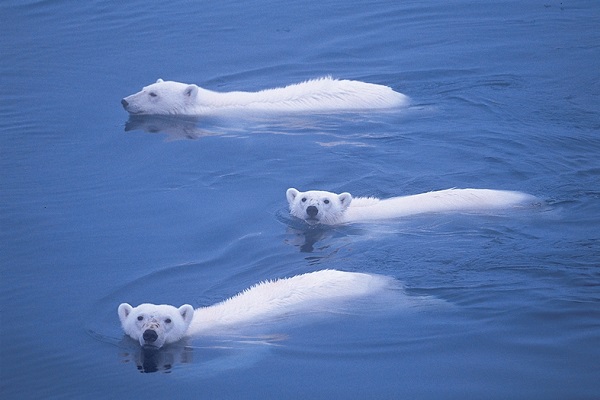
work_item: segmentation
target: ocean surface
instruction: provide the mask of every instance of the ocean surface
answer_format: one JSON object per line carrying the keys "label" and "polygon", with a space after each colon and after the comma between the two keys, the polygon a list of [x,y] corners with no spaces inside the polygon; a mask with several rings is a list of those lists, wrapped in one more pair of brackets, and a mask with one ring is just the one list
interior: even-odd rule
{"label": "ocean surface", "polygon": [[[6,0],[0,4],[0,391],[1,399],[170,399],[598,399],[600,386],[600,1],[267,1],[74,2]],[[149,356],[122,334],[116,310],[120,302],[211,305],[258,282],[327,268],[392,276],[405,288],[397,304],[365,301],[321,318],[293,316],[246,337],[194,338]],[[119,100],[160,78],[196,84],[216,91],[257,90],[281,86],[327,75],[387,85],[411,98],[409,107],[391,111],[182,118],[129,118]],[[391,197],[454,187],[517,190],[534,195],[541,201],[525,209],[473,214],[435,214],[378,223],[311,229],[288,215],[285,194],[288,187],[349,192],[357,196]]]}

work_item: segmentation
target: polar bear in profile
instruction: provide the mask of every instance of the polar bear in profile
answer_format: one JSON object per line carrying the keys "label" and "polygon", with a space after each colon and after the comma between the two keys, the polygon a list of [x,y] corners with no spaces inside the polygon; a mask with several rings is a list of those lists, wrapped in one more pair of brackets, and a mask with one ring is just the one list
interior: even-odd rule
{"label": "polar bear in profile", "polygon": [[322,224],[331,225],[355,222],[363,222],[396,218],[426,213],[455,212],[470,212],[510,208],[534,202],[535,197],[524,193],[512,191],[484,189],[450,189],[407,196],[395,197],[387,199],[380,199],[372,197],[354,197],[349,193],[336,194],[331,192],[314,190],[301,192],[294,188],[289,188],[286,193],[290,214],[305,221],[310,224]]}
{"label": "polar bear in profile", "polygon": [[262,282],[220,303],[211,306],[194,309],[191,305],[185,304],[178,308],[170,305],[141,304],[135,307],[123,302],[118,308],[118,314],[124,332],[142,346],[150,346],[156,348],[178,341],[186,336],[212,334],[258,323],[264,323],[291,313],[313,312],[319,309],[326,309],[337,302],[344,302],[382,292],[387,287],[393,287],[397,281],[390,277],[361,273],[344,272],[336,270],[322,270],[277,280]]}
{"label": "polar bear in profile", "polygon": [[208,115],[230,110],[239,110],[277,112],[322,112],[340,110],[363,110],[393,108],[408,104],[408,97],[386,86],[350,80],[338,80],[327,76],[280,88],[268,89],[256,92],[217,92],[201,88],[196,85],[158,79],[156,83],[146,86],[139,92],[123,98],[121,102],[126,111],[134,115],[184,115],[191,116]]}

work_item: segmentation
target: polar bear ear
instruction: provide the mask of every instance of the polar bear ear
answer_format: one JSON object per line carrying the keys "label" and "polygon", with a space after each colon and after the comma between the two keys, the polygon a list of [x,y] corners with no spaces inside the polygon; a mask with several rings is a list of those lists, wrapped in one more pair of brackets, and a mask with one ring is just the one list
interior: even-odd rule
{"label": "polar bear ear", "polygon": [[194,85],[195,84],[191,84],[187,86],[184,92],[184,94],[185,96],[191,98],[189,99],[193,99],[196,97],[198,90],[198,86]]}
{"label": "polar bear ear", "polygon": [[118,314],[121,322],[124,323],[130,314],[133,309],[133,308],[130,304],[126,303],[123,303],[119,305],[118,310]]}
{"label": "polar bear ear", "polygon": [[300,193],[297,189],[293,188],[289,188],[286,192],[286,194],[287,200],[290,205],[294,202],[295,199]]}
{"label": "polar bear ear", "polygon": [[191,323],[193,316],[194,312],[194,308],[190,305],[189,304],[185,304],[181,306],[178,310],[183,319],[187,326]]}
{"label": "polar bear ear", "polygon": [[350,204],[352,200],[352,197],[350,193],[345,192],[343,193],[338,195],[338,198],[343,209],[346,209]]}
{"label": "polar bear ear", "polygon": [[163,83],[164,81],[163,80],[159,78],[156,82],[157,83]]}

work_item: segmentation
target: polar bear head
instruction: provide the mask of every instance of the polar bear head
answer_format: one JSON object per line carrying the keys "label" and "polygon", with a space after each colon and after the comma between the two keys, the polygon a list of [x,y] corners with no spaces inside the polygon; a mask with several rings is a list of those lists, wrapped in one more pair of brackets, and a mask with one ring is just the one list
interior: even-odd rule
{"label": "polar bear head", "polygon": [[332,192],[311,190],[312,191],[301,192],[294,188],[289,188],[286,193],[287,198],[291,215],[302,219],[311,224],[321,223],[330,225],[342,222],[344,213],[349,206],[352,200],[352,196],[348,193],[337,194]]}
{"label": "polar bear head", "polygon": [[118,313],[124,332],[143,346],[150,346],[159,348],[166,344],[172,343],[181,339],[185,334],[192,320],[194,310],[191,305],[186,304],[178,308],[168,305],[157,305],[145,303],[135,307],[123,302],[118,308]]}
{"label": "polar bear head", "polygon": [[132,114],[159,115],[180,115],[191,114],[190,110],[194,107],[199,90],[198,86],[191,84],[187,84],[171,81],[165,81],[158,79],[156,83],[150,85],[145,87],[139,92],[122,99],[121,102],[126,111]]}

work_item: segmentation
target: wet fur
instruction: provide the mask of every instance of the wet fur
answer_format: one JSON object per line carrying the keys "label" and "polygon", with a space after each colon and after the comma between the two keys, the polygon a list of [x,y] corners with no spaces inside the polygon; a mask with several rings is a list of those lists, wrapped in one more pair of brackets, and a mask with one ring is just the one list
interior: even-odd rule
{"label": "wet fur", "polygon": [[395,197],[387,199],[380,199],[372,197],[353,197],[348,193],[337,194],[332,192],[314,190],[305,192],[301,192],[294,188],[289,188],[286,194],[291,215],[302,219],[311,224],[319,223],[329,225],[356,222],[362,222],[398,218],[426,213],[457,212],[470,212],[511,208],[534,201],[535,197],[521,192],[485,189],[450,189],[407,196]]}
{"label": "wet fur", "polygon": [[263,111],[270,112],[311,112],[339,110],[381,109],[402,106],[408,104],[408,97],[391,89],[387,86],[350,80],[339,80],[328,77],[324,77],[282,87],[253,92],[217,92],[201,88],[196,85],[176,82],[159,80],[155,83],[145,87],[139,92],[124,98],[121,103],[127,112],[137,115],[206,115],[233,110]]}

